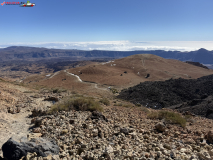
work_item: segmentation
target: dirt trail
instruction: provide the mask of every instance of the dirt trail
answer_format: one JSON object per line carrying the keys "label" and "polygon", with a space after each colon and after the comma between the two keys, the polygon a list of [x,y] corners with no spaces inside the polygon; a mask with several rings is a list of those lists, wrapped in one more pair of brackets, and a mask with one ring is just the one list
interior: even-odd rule
{"label": "dirt trail", "polygon": [[[30,132],[30,127],[32,127],[31,120],[33,118],[29,118],[29,115],[31,115],[31,111],[29,111],[35,107],[40,107],[51,106],[52,103],[47,101],[43,101],[44,98],[32,98],[31,95],[36,93],[27,93],[24,91],[33,91],[29,89],[22,86],[15,85],[7,83],[6,86],[9,88],[15,89],[17,92],[20,91],[22,91],[17,95],[23,96],[23,94],[30,99],[31,99],[31,101],[25,108],[21,108],[21,110],[19,113],[13,114],[4,112],[0,112],[0,149],[4,143],[10,138],[12,137],[16,140],[18,141],[22,136],[26,137],[31,131]],[[1,148],[0,151],[0,156],[4,156],[2,154]],[[23,102],[23,104],[27,104],[25,103]]]}
{"label": "dirt trail", "polygon": [[[29,128],[33,125],[29,124],[31,123],[31,119],[27,117],[31,114],[30,112],[26,110],[16,114],[4,113],[0,113],[0,146],[2,146],[8,139],[12,137],[16,140],[17,140],[22,137],[25,136],[25,137],[30,133]],[[0,152],[0,156],[2,153],[3,152]]]}
{"label": "dirt trail", "polygon": [[75,76],[78,80],[80,82],[87,84],[94,85],[94,88],[102,90],[109,90],[106,88],[99,88],[97,83],[91,82],[86,82],[81,80],[80,77],[74,74],[70,73],[65,70],[63,71],[72,76]]}
{"label": "dirt trail", "polygon": [[0,139],[0,143],[1,145],[5,142],[11,137],[13,136],[18,137],[20,134],[20,136],[25,135],[26,137],[26,133],[29,133],[28,129],[30,126],[30,118],[27,117],[30,115],[30,112],[20,112],[22,113],[12,114],[8,113],[4,113],[4,115],[1,114],[0,121],[2,122],[0,128],[1,126],[0,135],[1,135]]}
{"label": "dirt trail", "polygon": [[52,78],[58,74],[59,74],[60,71],[55,72],[52,76],[49,77]]}

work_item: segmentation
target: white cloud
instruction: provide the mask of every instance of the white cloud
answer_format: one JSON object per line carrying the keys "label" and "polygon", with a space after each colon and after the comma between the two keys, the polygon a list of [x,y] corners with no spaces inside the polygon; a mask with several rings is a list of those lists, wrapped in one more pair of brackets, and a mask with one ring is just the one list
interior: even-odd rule
{"label": "white cloud", "polygon": [[45,42],[25,43],[21,42],[17,43],[14,43],[0,44],[0,48],[4,48],[10,46],[24,46],[41,47],[50,48],[67,49],[71,49],[90,50],[106,50],[123,51],[144,50],[170,50],[189,51],[196,50],[202,48],[208,49],[209,50],[213,50],[213,41],[162,41],[142,42],[138,41],[134,42],[130,41],[95,41],[91,42]]}

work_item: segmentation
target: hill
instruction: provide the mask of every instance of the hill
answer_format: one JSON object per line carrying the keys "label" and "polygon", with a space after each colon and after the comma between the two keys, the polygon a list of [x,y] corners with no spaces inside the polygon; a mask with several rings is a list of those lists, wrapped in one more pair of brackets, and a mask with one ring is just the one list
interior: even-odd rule
{"label": "hill", "polygon": [[0,54],[1,56],[0,61],[22,60],[34,60],[50,58],[69,57],[73,59],[74,60],[76,60],[80,58],[82,60],[100,57],[102,57],[119,58],[137,54],[151,54],[159,56],[164,58],[171,59],[177,59],[181,61],[190,61],[199,62],[205,64],[211,64],[213,59],[213,51],[209,51],[205,49],[202,48],[196,51],[185,52],[175,51],[154,50],[129,51],[112,51],[96,50],[86,51],[82,50],[62,49],[51,49],[43,48],[31,47],[15,46],[11,46],[11,47],[0,49]]}
{"label": "hill", "polygon": [[135,85],[141,82],[147,81],[166,80],[172,78],[184,78],[188,79],[192,78],[196,78],[211,74],[213,73],[213,71],[203,68],[188,64],[177,60],[173,60],[165,59],[161,57],[155,55],[147,54],[137,54],[139,55],[134,55],[120,59],[116,59],[116,60],[105,63],[99,63],[92,65],[88,65],[81,67],[76,68],[72,68],[68,70],[71,73],[78,75],[84,81],[94,82],[96,83],[109,85],[121,87],[125,88],[126,87]]}
{"label": "hill", "polygon": [[[150,81],[162,81],[167,80],[172,78],[175,79],[181,78],[188,79],[193,79],[198,78],[204,76],[213,74],[213,70],[203,68],[182,62],[177,60],[173,60],[165,59],[155,55],[147,54],[137,54],[139,55],[134,55],[124,58],[106,62],[91,62],[79,67],[62,70],[54,73],[49,73],[35,74],[27,77],[21,82],[25,85],[28,85],[32,87],[38,87],[61,88],[71,90],[76,92],[89,94],[96,95],[108,95],[109,93],[108,87],[115,88],[119,90],[129,87],[135,86],[141,82]],[[76,77],[78,76],[80,80]]]}

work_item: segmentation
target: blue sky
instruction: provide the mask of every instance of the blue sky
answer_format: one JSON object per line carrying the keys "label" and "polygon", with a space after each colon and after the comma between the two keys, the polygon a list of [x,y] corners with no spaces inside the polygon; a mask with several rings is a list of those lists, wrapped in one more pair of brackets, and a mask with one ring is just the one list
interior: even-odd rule
{"label": "blue sky", "polygon": [[[135,43],[136,42],[160,42],[165,41],[163,46],[167,45],[166,42],[171,41],[199,41],[211,41],[210,45],[213,46],[213,0],[35,0],[30,2],[37,4],[33,7],[25,8],[14,5],[6,5],[0,6],[1,21],[0,24],[0,48],[11,44],[15,44],[36,46],[36,44],[41,43],[45,46],[51,46],[50,42],[53,44],[65,42],[73,43],[74,42],[97,42],[98,45],[100,41],[110,41]],[[1,0],[1,2],[14,2],[9,0]],[[27,2],[25,1],[15,1],[16,2]],[[178,45],[172,45],[178,47]]]}

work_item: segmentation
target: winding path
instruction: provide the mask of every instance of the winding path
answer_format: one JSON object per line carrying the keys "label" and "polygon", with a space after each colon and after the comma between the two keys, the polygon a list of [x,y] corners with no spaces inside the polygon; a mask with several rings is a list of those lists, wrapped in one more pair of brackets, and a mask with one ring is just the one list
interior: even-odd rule
{"label": "winding path", "polygon": [[75,76],[78,80],[80,82],[87,84],[94,85],[94,88],[102,90],[109,90],[106,88],[99,88],[97,83],[92,82],[88,82],[82,81],[80,77],[79,76],[72,73],[70,73],[65,70],[63,71],[70,75]]}

